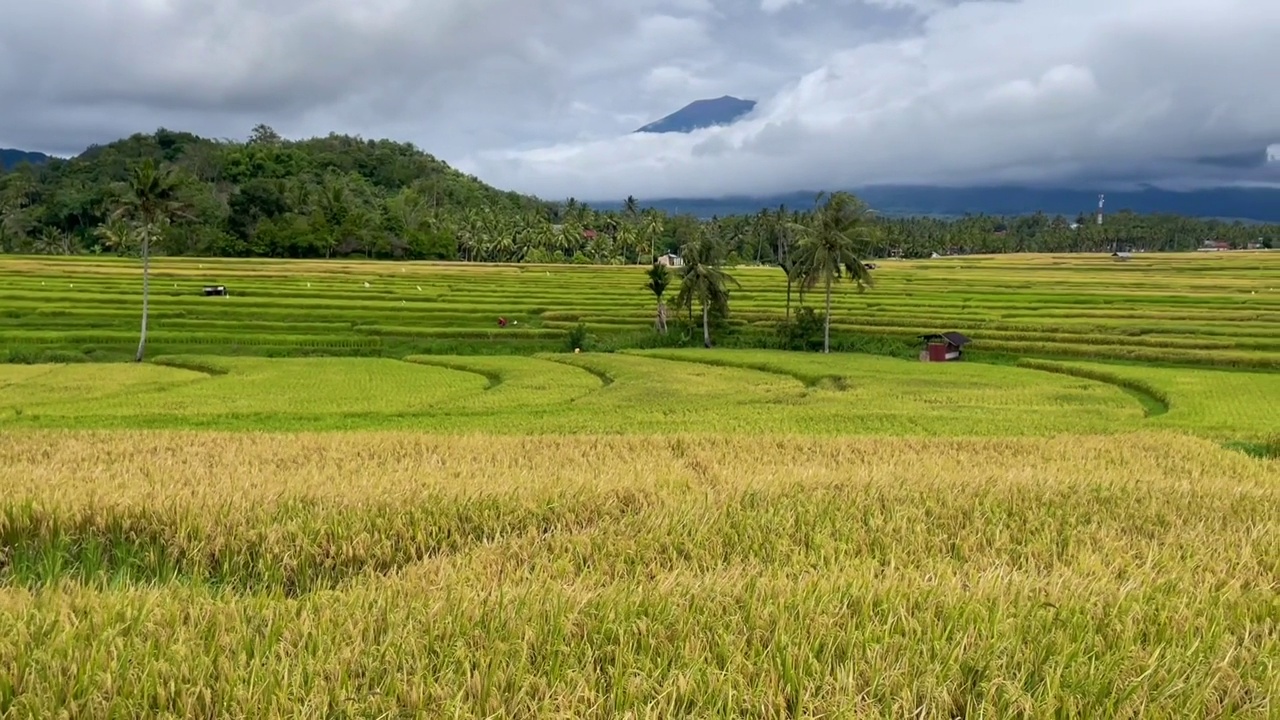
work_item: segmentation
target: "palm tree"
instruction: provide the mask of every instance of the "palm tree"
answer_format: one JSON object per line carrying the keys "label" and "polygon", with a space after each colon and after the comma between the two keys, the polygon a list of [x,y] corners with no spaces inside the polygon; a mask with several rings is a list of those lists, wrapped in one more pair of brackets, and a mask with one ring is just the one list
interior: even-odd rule
{"label": "palm tree", "polygon": [[701,308],[704,340],[704,347],[711,348],[710,323],[711,310],[727,315],[729,297],[728,284],[733,283],[736,287],[741,285],[723,270],[724,252],[723,247],[703,231],[696,238],[681,249],[684,265],[681,271],[681,288],[677,298],[677,306],[687,308],[691,314],[693,304],[696,299]]}
{"label": "palm tree", "polygon": [[662,237],[664,229],[664,223],[662,215],[651,208],[644,211],[644,217],[642,234],[648,239],[650,247],[650,262],[656,262],[658,257],[656,253],[656,241]]}
{"label": "palm tree", "polygon": [[646,288],[655,295],[657,306],[657,314],[654,328],[661,334],[666,334],[667,330],[666,315],[666,308],[661,298],[669,286],[671,278],[667,267],[655,261],[647,273],[649,279]]}
{"label": "palm tree", "polygon": [[792,290],[794,282],[794,276],[795,260],[790,229],[791,224],[786,221],[786,211],[784,205],[780,205],[775,216],[770,216],[767,210],[763,211],[763,215],[769,218],[766,225],[776,242],[776,258],[779,266],[783,271],[787,279],[785,321],[790,322]]}
{"label": "palm tree", "polygon": [[163,228],[176,218],[185,216],[184,207],[179,198],[179,179],[174,168],[169,165],[156,166],[150,158],[133,168],[129,180],[124,184],[122,201],[113,216],[120,219],[128,218],[136,224],[136,237],[140,244],[143,267],[143,295],[140,340],[134,362],[143,361],[147,336],[149,305],[149,270],[150,248],[152,241],[158,238]]}
{"label": "palm tree", "polygon": [[870,273],[858,257],[858,251],[869,243],[872,231],[870,223],[871,210],[860,200],[847,192],[838,192],[826,197],[826,202],[816,209],[808,224],[793,223],[790,227],[802,237],[796,251],[794,275],[802,288],[811,290],[820,283],[824,286],[825,296],[824,338],[823,353],[830,353],[830,330],[832,285],[845,276],[854,282],[860,292],[873,283]]}

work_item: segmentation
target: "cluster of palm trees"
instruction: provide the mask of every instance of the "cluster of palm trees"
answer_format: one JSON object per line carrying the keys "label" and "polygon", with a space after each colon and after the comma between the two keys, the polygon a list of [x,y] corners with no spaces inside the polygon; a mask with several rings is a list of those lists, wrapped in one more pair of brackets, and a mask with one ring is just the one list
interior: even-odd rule
{"label": "cluster of palm trees", "polygon": [[483,207],[469,208],[459,220],[456,229],[459,253],[462,260],[485,262],[536,262],[553,263],[580,261],[595,264],[634,264],[656,258],[666,229],[663,214],[651,209],[640,212],[635,198],[628,198],[622,214],[602,214],[571,200],[556,219],[535,212],[523,216],[500,213]]}
{"label": "cluster of palm trees", "polygon": [[[802,303],[805,294],[821,287],[824,294],[824,326],[823,353],[830,353],[830,327],[833,286],[842,280],[849,280],[861,292],[875,283],[861,257],[875,242],[876,225],[872,221],[873,211],[857,197],[845,192],[818,195],[818,205],[805,222],[791,221],[784,224],[777,235],[776,255],[787,277],[787,320],[790,320],[792,286],[798,286]],[[725,245],[713,234],[701,233],[682,247],[683,266],[678,270],[680,287],[675,304],[692,315],[695,302],[700,308],[704,347],[711,348],[711,318],[713,314],[728,315],[730,286],[740,287],[739,282],[725,271]],[[656,296],[658,317],[655,326],[659,332],[666,332],[666,315],[663,297],[669,283],[668,270],[655,262],[649,273],[648,289]]]}

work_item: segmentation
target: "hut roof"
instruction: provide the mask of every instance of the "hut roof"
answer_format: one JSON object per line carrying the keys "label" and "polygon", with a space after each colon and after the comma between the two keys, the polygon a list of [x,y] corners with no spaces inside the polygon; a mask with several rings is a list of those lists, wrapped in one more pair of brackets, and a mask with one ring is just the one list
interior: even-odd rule
{"label": "hut roof", "polygon": [[943,339],[950,343],[959,347],[972,342],[971,339],[958,332],[951,331],[951,332],[928,334],[919,336],[923,340]]}

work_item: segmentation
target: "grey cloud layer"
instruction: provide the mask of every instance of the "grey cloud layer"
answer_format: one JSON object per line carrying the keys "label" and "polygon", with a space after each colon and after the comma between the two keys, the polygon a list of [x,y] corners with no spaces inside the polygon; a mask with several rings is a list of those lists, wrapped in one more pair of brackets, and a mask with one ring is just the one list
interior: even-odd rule
{"label": "grey cloud layer", "polygon": [[[898,181],[954,182],[1150,172],[1170,177],[1198,172],[1177,159],[1263,148],[1280,140],[1280,92],[1271,76],[1280,63],[1280,4],[1272,0],[790,0],[538,0],[185,0],[44,0],[38,3],[0,0],[0,144],[64,153],[161,125],[217,136],[244,136],[255,122],[269,122],[287,135],[347,132],[409,140],[498,186],[558,197],[608,198],[765,192]],[[631,136],[627,132],[696,98],[727,93],[761,99],[757,113],[737,126],[681,136]]]}

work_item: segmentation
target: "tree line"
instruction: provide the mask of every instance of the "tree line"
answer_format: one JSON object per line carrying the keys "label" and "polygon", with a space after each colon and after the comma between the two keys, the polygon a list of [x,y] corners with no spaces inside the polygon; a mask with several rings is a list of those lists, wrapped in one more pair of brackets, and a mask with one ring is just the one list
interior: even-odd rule
{"label": "tree line", "polygon": [[[127,201],[132,173],[146,162],[167,174],[179,212],[157,230],[150,249],[166,255],[298,258],[350,257],[532,263],[649,264],[658,256],[711,239],[722,249],[724,264],[788,264],[785,247],[820,211],[818,203],[806,208],[770,207],[753,214],[703,219],[646,208],[630,197],[619,210],[600,210],[573,199],[549,202],[493,188],[408,144],[338,135],[295,141],[286,140],[262,124],[245,141],[215,140],[163,129],[92,148],[76,158],[20,167],[0,175],[0,252],[61,254],[136,253],[139,246],[116,211]],[[1073,219],[1039,213],[1016,217],[977,215],[957,219],[868,217],[876,231],[861,250],[868,257],[927,257],[933,254],[1192,250],[1214,241],[1233,248],[1280,247],[1280,225],[1260,225],[1166,215],[1143,215],[1122,211],[1108,214],[1102,226],[1083,214]]]}

